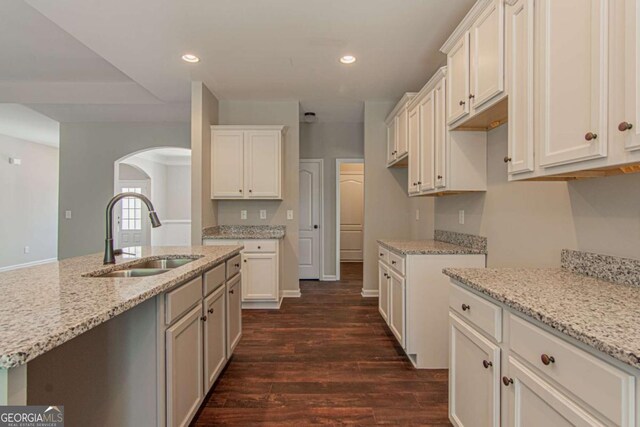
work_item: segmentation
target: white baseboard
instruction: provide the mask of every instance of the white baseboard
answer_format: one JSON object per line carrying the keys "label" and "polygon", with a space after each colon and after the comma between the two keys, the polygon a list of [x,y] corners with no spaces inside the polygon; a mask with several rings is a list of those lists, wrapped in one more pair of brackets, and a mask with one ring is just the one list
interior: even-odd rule
{"label": "white baseboard", "polygon": [[281,296],[284,298],[299,298],[301,297],[301,293],[299,289],[297,290],[284,290],[281,292]]}
{"label": "white baseboard", "polygon": [[362,289],[361,293],[362,297],[368,298],[371,297],[378,297],[378,290]]}
{"label": "white baseboard", "polygon": [[46,259],[20,264],[4,267],[0,268],[0,272],[4,272],[14,270],[31,267],[50,263],[58,261],[57,260],[57,258],[49,258],[51,259]]}
{"label": "white baseboard", "polygon": [[277,301],[242,301],[242,309],[279,309],[282,303],[282,297]]}
{"label": "white baseboard", "polygon": [[321,279],[321,281],[336,281],[338,280],[336,275],[323,275]]}

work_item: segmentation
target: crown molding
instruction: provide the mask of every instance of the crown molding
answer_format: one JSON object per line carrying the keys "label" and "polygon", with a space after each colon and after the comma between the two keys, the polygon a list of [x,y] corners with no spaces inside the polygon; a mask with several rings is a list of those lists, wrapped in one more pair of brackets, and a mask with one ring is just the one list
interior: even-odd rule
{"label": "crown molding", "polygon": [[388,115],[385,120],[386,125],[390,125],[394,118],[402,108],[406,108],[411,101],[417,94],[417,92],[407,92],[401,98],[393,109]]}
{"label": "crown molding", "polygon": [[446,78],[447,68],[446,66],[443,66],[434,73],[434,74],[413,99],[411,101],[408,106],[409,111],[410,110],[420,103],[428,93],[432,91],[443,78]]}
{"label": "crown molding", "polygon": [[456,28],[454,31],[443,45],[440,50],[443,54],[448,54],[461,37],[471,28],[473,24],[480,15],[490,4],[497,0],[478,0],[467,14]]}

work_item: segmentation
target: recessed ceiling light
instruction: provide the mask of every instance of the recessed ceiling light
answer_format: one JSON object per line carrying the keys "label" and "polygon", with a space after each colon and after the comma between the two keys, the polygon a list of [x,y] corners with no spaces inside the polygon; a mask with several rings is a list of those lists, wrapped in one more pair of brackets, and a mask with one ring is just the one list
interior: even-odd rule
{"label": "recessed ceiling light", "polygon": [[192,54],[186,54],[182,56],[182,58],[183,60],[190,63],[196,63],[200,61],[200,58]]}
{"label": "recessed ceiling light", "polygon": [[351,64],[355,62],[356,62],[356,57],[351,55],[346,55],[340,58],[340,62],[344,64]]}

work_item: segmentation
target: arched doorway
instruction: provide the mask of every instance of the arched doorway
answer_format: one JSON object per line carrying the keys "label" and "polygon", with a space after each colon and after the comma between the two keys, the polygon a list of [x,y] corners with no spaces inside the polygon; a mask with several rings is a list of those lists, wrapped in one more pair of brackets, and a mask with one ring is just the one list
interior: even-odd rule
{"label": "arched doorway", "polygon": [[114,165],[114,194],[126,191],[142,193],[151,200],[162,223],[162,227],[152,229],[146,219],[146,209],[137,198],[123,199],[114,210],[114,234],[116,247],[143,246],[185,246],[191,244],[191,150],[183,148],[161,147],[133,153],[117,160]]}

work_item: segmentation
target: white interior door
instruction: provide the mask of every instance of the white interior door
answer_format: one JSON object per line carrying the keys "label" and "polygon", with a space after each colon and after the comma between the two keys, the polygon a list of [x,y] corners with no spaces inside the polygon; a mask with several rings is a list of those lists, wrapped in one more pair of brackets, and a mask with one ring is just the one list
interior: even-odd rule
{"label": "white interior door", "polygon": [[[119,202],[114,214],[114,221],[117,226],[115,247],[146,246],[150,244],[149,222],[145,217],[147,216],[146,207],[142,203],[140,199],[134,198],[125,198]],[[141,194],[149,197],[149,181],[119,181],[119,192],[131,192]]]}
{"label": "white interior door", "polygon": [[360,171],[356,172],[341,172],[340,181],[340,257],[341,261],[362,261],[363,257],[363,209],[364,187],[364,173]]}
{"label": "white interior door", "polygon": [[320,252],[321,248],[320,241],[320,207],[321,197],[320,190],[321,168],[321,162],[317,160],[304,160],[300,161],[299,176],[300,200],[299,235],[299,275],[300,279],[320,279]]}

